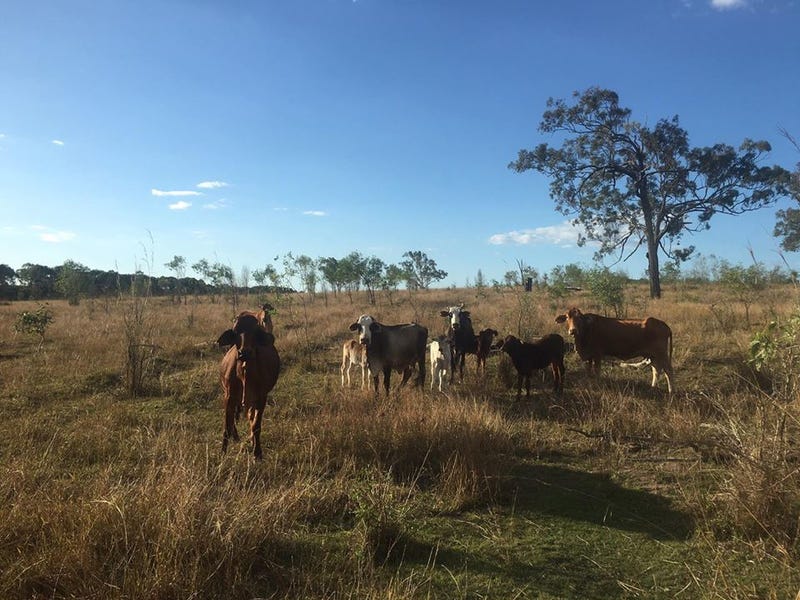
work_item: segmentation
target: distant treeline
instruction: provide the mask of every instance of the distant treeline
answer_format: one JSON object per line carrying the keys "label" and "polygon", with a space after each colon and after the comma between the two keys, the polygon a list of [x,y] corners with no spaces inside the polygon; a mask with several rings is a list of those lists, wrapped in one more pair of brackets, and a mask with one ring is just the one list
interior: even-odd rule
{"label": "distant treeline", "polygon": [[[231,292],[230,285],[213,285],[195,277],[150,276],[140,271],[132,274],[118,272],[113,270],[77,269],[68,262],[63,265],[52,267],[27,263],[17,270],[0,263],[0,300],[39,300],[113,297],[121,294],[144,293],[155,296],[167,296],[175,298],[198,295],[211,295]],[[248,292],[256,294],[293,292],[292,288],[266,285],[239,287],[238,293]]]}

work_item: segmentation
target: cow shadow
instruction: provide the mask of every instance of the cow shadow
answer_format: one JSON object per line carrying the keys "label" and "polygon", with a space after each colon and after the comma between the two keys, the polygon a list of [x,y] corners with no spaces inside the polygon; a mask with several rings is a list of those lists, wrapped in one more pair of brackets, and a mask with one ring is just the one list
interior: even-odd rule
{"label": "cow shadow", "polygon": [[[441,540],[434,542],[420,540],[409,536],[398,539],[390,554],[375,562],[379,566],[418,565],[429,569],[433,565],[447,571],[449,575],[448,584],[442,584],[449,588],[459,575],[470,576],[480,575],[487,578],[500,577],[517,588],[537,595],[524,597],[537,597],[541,596],[562,598],[575,597],[576,589],[592,591],[583,597],[604,598],[622,598],[625,593],[618,584],[618,577],[603,568],[584,554],[574,553],[568,548],[559,549],[551,548],[544,552],[517,559],[504,554],[500,555],[487,552],[482,557]],[[452,590],[448,588],[447,595],[441,597],[448,597]]]}
{"label": "cow shadow", "polygon": [[646,535],[656,540],[687,540],[692,534],[695,527],[694,519],[690,513],[675,508],[669,498],[648,491],[628,488],[617,483],[607,473],[594,473],[552,465],[520,463],[512,471],[515,488],[515,508],[517,513],[523,512],[532,518],[536,515],[553,516]]}
{"label": "cow shadow", "polygon": [[[660,542],[687,540],[692,534],[696,525],[691,515],[674,507],[670,499],[650,492],[625,487],[613,481],[610,476],[557,466],[520,462],[512,470],[512,496],[509,500],[508,515],[513,514],[517,528],[529,522],[535,529],[550,521],[554,531],[574,531],[569,522],[583,523],[589,528],[618,530],[628,534],[639,534]],[[620,574],[591,560],[591,552],[577,553],[568,539],[562,544],[550,541],[540,547],[509,551],[498,547],[497,551],[471,552],[464,543],[448,543],[447,539],[432,540],[430,535],[407,533],[399,537],[388,553],[376,557],[379,565],[436,565],[454,573],[468,573],[501,578],[512,583],[518,588],[558,597],[574,597],[576,589],[585,590],[585,597],[608,598],[627,597],[618,584]]]}

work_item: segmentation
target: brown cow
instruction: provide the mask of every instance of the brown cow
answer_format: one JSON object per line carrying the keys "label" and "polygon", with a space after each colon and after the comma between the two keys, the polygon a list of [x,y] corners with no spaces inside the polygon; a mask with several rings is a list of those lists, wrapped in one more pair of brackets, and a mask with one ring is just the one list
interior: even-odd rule
{"label": "brown cow", "polygon": [[234,318],[234,322],[240,317],[244,315],[250,315],[254,317],[265,331],[269,333],[273,333],[273,324],[271,319],[270,312],[275,309],[270,303],[264,303],[258,312],[246,311],[242,311],[238,316]]}
{"label": "brown cow", "polygon": [[243,312],[234,321],[233,328],[222,333],[217,342],[221,346],[232,346],[222,359],[220,375],[223,392],[224,424],[222,451],[226,451],[229,438],[239,439],[235,424],[235,420],[241,409],[245,409],[250,425],[250,440],[253,445],[253,453],[256,459],[262,459],[260,439],[261,422],[268,395],[275,385],[280,371],[280,359],[274,344],[274,335],[266,331],[256,317],[251,313]]}
{"label": "brown cow", "polygon": [[509,335],[503,340],[498,343],[497,347],[509,355],[517,372],[517,399],[521,394],[523,378],[526,386],[526,397],[530,396],[531,377],[534,370],[543,369],[551,365],[554,377],[554,393],[562,393],[565,368],[564,363],[564,339],[559,334],[548,334],[534,342],[523,342],[513,335]]}
{"label": "brown cow", "polygon": [[555,320],[559,323],[566,322],[569,334],[574,337],[576,350],[580,358],[587,363],[587,368],[590,373],[599,374],[602,357],[613,357],[624,360],[639,357],[649,359],[653,372],[651,386],[656,387],[659,374],[663,373],[666,379],[669,393],[673,392],[672,383],[672,333],[670,327],[661,320],[651,317],[639,320],[630,319],[622,320],[589,313],[584,314],[578,309],[573,307],[568,310],[566,314],[558,315]]}

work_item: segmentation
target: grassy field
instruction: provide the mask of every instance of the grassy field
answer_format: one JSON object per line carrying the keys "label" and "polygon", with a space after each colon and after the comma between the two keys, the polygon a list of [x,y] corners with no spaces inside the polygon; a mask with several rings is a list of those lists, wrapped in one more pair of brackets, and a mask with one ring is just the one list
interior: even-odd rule
{"label": "grassy field", "polygon": [[[435,336],[445,328],[438,310],[462,301],[471,310],[476,331],[489,326],[525,338],[563,330],[553,318],[570,305],[595,309],[580,293],[554,301],[543,293],[467,289],[400,292],[369,307],[364,296],[273,297],[276,341],[284,366],[263,425],[264,461],[256,464],[239,443],[221,456],[222,416],[217,368],[223,352],[212,344],[234,316],[231,303],[201,297],[180,305],[158,298],[49,302],[54,319],[43,340],[14,332],[16,315],[38,303],[0,305],[0,598],[794,598],[800,588],[800,414],[794,381],[796,362],[791,348],[773,358],[770,373],[756,374],[747,363],[749,342],[771,319],[786,320],[799,305],[794,287],[769,289],[751,309],[747,325],[742,307],[711,285],[665,289],[665,300],[649,301],[644,287],[628,289],[628,316],[654,315],[670,323],[674,337],[675,394],[649,388],[650,371],[606,367],[600,380],[589,379],[575,355],[568,356],[564,395],[555,397],[544,379],[529,399],[515,400],[513,368],[505,355],[490,356],[486,378],[476,378],[474,357],[468,357],[466,380],[441,393],[406,387],[387,398],[340,385],[340,349],[356,316],[368,312],[385,323],[419,321]],[[240,308],[255,308],[264,298],[250,297]]]}

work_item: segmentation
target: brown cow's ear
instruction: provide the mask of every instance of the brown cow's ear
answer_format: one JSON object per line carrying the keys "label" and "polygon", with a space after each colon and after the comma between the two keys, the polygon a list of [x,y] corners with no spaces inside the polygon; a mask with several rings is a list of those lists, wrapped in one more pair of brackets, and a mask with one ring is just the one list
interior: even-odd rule
{"label": "brown cow's ear", "polygon": [[254,337],[257,345],[266,346],[273,346],[275,339],[273,334],[259,329],[254,332]]}
{"label": "brown cow's ear", "polygon": [[358,322],[354,322],[349,326],[349,330],[354,331],[358,330],[359,326],[359,324]]}
{"label": "brown cow's ear", "polygon": [[228,346],[235,345],[237,341],[237,336],[233,330],[229,329],[222,333],[218,339],[216,343],[220,346]]}
{"label": "brown cow's ear", "polygon": [[445,317],[450,316],[450,312],[445,310],[441,310],[440,312],[440,316]]}
{"label": "brown cow's ear", "polygon": [[555,318],[555,322],[560,323],[562,323],[566,321],[567,319],[567,315],[563,314],[560,315],[559,315]]}

